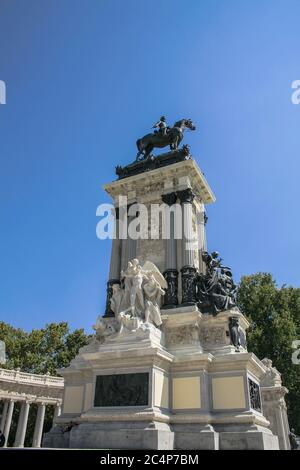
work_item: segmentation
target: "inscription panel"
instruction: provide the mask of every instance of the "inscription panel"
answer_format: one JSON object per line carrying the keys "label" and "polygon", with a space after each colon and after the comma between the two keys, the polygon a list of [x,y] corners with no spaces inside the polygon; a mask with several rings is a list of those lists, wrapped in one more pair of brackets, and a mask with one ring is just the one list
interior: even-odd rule
{"label": "inscription panel", "polygon": [[94,407],[100,407],[125,406],[147,406],[149,402],[149,373],[133,373],[130,374],[99,375],[96,379],[96,383],[94,401]]}

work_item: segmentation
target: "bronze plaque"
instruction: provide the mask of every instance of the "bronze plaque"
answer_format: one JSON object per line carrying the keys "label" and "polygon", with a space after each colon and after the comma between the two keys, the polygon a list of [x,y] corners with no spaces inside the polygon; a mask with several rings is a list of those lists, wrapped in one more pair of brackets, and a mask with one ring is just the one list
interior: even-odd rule
{"label": "bronze plaque", "polygon": [[149,373],[132,373],[128,374],[118,374],[97,376],[94,401],[94,406],[97,407],[130,406],[148,406],[149,398],[148,387],[149,389]]}

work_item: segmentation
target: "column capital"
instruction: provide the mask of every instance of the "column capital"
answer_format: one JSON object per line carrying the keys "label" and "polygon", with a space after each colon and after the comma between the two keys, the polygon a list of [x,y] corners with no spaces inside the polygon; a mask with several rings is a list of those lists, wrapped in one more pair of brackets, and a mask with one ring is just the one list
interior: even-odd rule
{"label": "column capital", "polygon": [[48,404],[47,401],[39,401],[35,403],[39,406],[46,406]]}
{"label": "column capital", "polygon": [[177,192],[178,198],[179,198],[181,203],[192,203],[194,199],[195,195],[190,187],[185,189]]}
{"label": "column capital", "polygon": [[163,202],[168,205],[170,206],[176,203],[177,197],[177,193],[175,192],[169,192],[171,193],[163,194],[161,197]]}

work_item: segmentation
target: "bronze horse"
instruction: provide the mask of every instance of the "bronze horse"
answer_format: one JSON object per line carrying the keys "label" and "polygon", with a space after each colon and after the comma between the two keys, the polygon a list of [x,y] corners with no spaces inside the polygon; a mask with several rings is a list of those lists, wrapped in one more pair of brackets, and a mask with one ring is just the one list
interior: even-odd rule
{"label": "bronze horse", "polygon": [[138,150],[136,161],[147,159],[150,157],[151,153],[154,148],[162,148],[169,145],[171,150],[177,149],[183,138],[183,134],[185,129],[195,130],[196,128],[193,124],[192,119],[182,119],[174,123],[173,127],[169,128],[166,134],[164,135],[159,132],[154,133],[150,133],[146,135],[140,139],[138,139],[136,143]]}

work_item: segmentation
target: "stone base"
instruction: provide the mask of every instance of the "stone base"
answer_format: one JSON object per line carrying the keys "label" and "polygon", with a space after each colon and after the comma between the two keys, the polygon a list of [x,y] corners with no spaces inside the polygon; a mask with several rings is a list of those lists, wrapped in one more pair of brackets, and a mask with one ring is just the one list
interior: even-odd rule
{"label": "stone base", "polygon": [[219,450],[219,437],[218,433],[213,430],[212,426],[204,426],[184,424],[184,425],[174,425],[175,437],[175,444],[174,449],[181,450]]}
{"label": "stone base", "polygon": [[260,425],[233,425],[227,424],[229,425],[218,425],[214,428],[219,431],[219,450],[279,450],[279,444],[278,437],[273,434],[270,429]]}
{"label": "stone base", "polygon": [[[43,446],[51,447],[109,449],[198,450],[278,449],[278,439],[269,429],[270,423],[264,415],[264,409],[258,396],[260,381],[265,377],[266,367],[258,358],[241,347],[238,353],[231,344],[228,330],[230,316],[239,316],[241,329],[246,329],[247,323],[242,314],[235,310],[222,312],[215,317],[204,317],[196,306],[161,311],[163,324],[160,328],[140,322],[135,329],[129,331],[127,327],[107,336],[95,337],[91,343],[80,349],[78,356],[72,361],[69,367],[59,371],[66,381],[62,412],[56,419],[54,428],[44,436]],[[129,398],[137,396],[143,397],[138,403]],[[111,376],[105,381],[108,385],[104,386],[103,376]],[[107,400],[98,400],[101,393]],[[127,381],[123,378],[125,374],[130,374]],[[113,324],[114,318],[106,322]]]}
{"label": "stone base", "polygon": [[174,428],[164,423],[126,422],[103,422],[101,423],[84,423],[73,426],[70,431],[63,432],[59,426],[55,426],[51,431],[44,436],[43,447],[54,448],[115,449],[133,450],[137,449],[144,450],[279,450],[278,438],[267,430],[223,432],[217,432],[210,426],[176,425]]}
{"label": "stone base", "polygon": [[222,450],[279,450],[278,437],[266,432],[257,431],[257,432],[252,431],[243,433],[239,432],[228,432],[220,433],[219,440],[219,449]]}
{"label": "stone base", "polygon": [[58,447],[90,449],[122,449],[133,450],[137,449],[146,450],[165,450],[174,449],[174,434],[168,425],[163,423],[127,422],[104,422],[100,423],[83,423],[75,426],[68,432],[62,434],[58,426],[45,435],[43,443],[43,447]]}
{"label": "stone base", "polygon": [[69,440],[70,432],[63,432],[63,430],[60,426],[54,425],[51,430],[43,435],[42,447],[45,448],[69,448]]}

